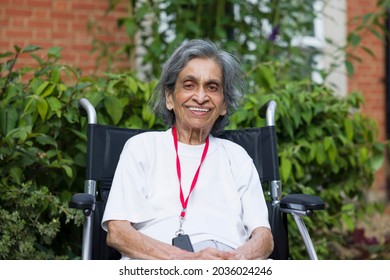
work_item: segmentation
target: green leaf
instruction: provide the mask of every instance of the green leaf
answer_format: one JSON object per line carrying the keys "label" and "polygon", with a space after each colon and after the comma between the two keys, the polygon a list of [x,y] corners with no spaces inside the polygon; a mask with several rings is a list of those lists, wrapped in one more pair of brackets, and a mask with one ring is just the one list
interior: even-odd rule
{"label": "green leaf", "polygon": [[362,147],[360,150],[359,157],[359,162],[361,165],[365,164],[368,158],[368,151],[366,147]]}
{"label": "green leaf", "polygon": [[379,155],[375,155],[372,159],[371,167],[374,172],[378,171],[382,166],[384,162],[384,158],[383,154],[377,154]]}
{"label": "green leaf", "polygon": [[70,79],[71,77],[70,73],[71,75],[72,73],[75,78],[79,78],[80,75],[78,71],[77,71],[71,67],[67,65],[63,65],[63,66],[65,70],[65,72]]}
{"label": "green leaf", "polygon": [[71,178],[73,177],[73,172],[72,168],[67,165],[62,165],[61,167],[65,172],[68,177]]}
{"label": "green leaf", "polygon": [[18,139],[18,142],[21,143],[25,142],[25,141],[32,130],[32,126],[30,125],[26,126],[20,126],[10,131],[6,136],[6,138],[11,138]]}
{"label": "green leaf", "polygon": [[41,47],[33,45],[29,45],[23,49],[22,52],[22,53],[26,53],[33,52],[37,50],[40,50],[41,48]]}
{"label": "green leaf", "polygon": [[107,87],[107,93],[113,95],[115,95],[116,89],[115,90],[116,85],[120,83],[122,81],[118,80],[112,80],[110,81],[109,82],[109,83]]}
{"label": "green leaf", "polygon": [[304,120],[307,123],[305,124],[310,124],[312,117],[312,112],[308,110],[307,110],[303,112],[301,112],[301,116]]}
{"label": "green leaf", "polygon": [[128,120],[126,123],[126,126],[132,128],[141,128],[143,127],[143,123],[142,119],[138,116],[136,115],[132,115]]}
{"label": "green leaf", "polygon": [[352,33],[351,35],[350,33],[349,39],[348,37],[350,43],[351,43],[353,47],[355,47],[359,45],[361,41],[361,37],[357,34],[356,33]]}
{"label": "green leaf", "polygon": [[117,125],[121,119],[123,114],[123,109],[122,104],[118,98],[114,96],[105,96],[104,101],[105,107],[115,126],[116,125]]}
{"label": "green leaf", "polygon": [[72,129],[71,131],[78,137],[82,140],[85,141],[87,140],[87,136],[83,133],[77,130]]}
{"label": "green leaf", "polygon": [[384,41],[384,39],[383,34],[378,31],[377,29],[371,28],[370,30],[373,35],[377,37],[380,41]]}
{"label": "green leaf", "polygon": [[142,107],[142,117],[143,121],[148,122],[153,114],[152,110],[150,108],[147,104],[144,104]]}
{"label": "green leaf", "polygon": [[354,133],[353,128],[353,123],[351,119],[347,118],[344,121],[344,125],[346,133],[347,139],[351,141],[353,140]]}
{"label": "green leaf", "polygon": [[14,45],[14,48],[17,53],[18,53],[22,50],[21,49],[18,45]]}
{"label": "green leaf", "polygon": [[50,83],[51,82],[46,81],[44,82],[36,89],[35,94],[37,95],[41,95],[42,93]]}
{"label": "green leaf", "polygon": [[57,117],[61,117],[61,109],[62,105],[61,101],[58,98],[51,96],[47,98],[46,99],[47,103],[48,102],[50,109],[56,113]]}
{"label": "green leaf", "polygon": [[11,107],[9,108],[4,109],[6,110],[1,111],[0,116],[0,126],[1,130],[0,132],[4,135],[5,135],[10,131],[15,128],[18,120],[18,114],[16,109]]}
{"label": "green leaf", "polygon": [[326,151],[332,146],[333,142],[333,138],[328,136],[323,139],[323,143],[325,151]]}
{"label": "green leaf", "polygon": [[125,27],[127,35],[131,37],[134,36],[135,33],[138,29],[137,24],[134,19],[130,18],[126,18],[124,22]]}
{"label": "green leaf", "polygon": [[374,52],[369,48],[365,46],[361,46],[362,49],[369,55],[373,58],[377,57],[376,56]]}
{"label": "green leaf", "polygon": [[29,100],[26,105],[24,109],[24,114],[31,113],[36,111],[36,98],[34,98],[31,96],[29,96]]}
{"label": "green leaf", "polygon": [[260,65],[259,68],[259,74],[265,86],[270,89],[271,88],[273,88],[276,83],[275,78],[270,68],[264,65]]}
{"label": "green leaf", "polygon": [[346,203],[348,204],[344,204],[341,209],[342,212],[351,212],[352,210],[352,213],[355,209],[355,205],[351,203]]}
{"label": "green leaf", "polygon": [[37,136],[36,139],[37,142],[42,145],[50,145],[56,148],[58,147],[57,143],[53,138],[49,136],[44,134],[41,134]]}
{"label": "green leaf", "polygon": [[344,223],[349,231],[350,231],[354,230],[355,226],[354,220],[348,215],[346,214],[342,214],[341,216]]}
{"label": "green leaf", "polygon": [[302,178],[305,174],[303,166],[297,161],[295,161],[294,164],[294,170],[296,170],[296,172],[294,174],[296,179]]}
{"label": "green leaf", "polygon": [[43,60],[39,55],[35,54],[30,54],[31,57],[38,62],[39,65],[42,65],[43,64]]}
{"label": "green leaf", "polygon": [[142,83],[138,83],[138,86],[141,91],[146,92],[148,90],[148,86],[146,84]]}
{"label": "green leaf", "polygon": [[41,117],[42,121],[44,121],[46,117],[48,110],[49,106],[45,99],[40,97],[40,98],[37,99],[37,106],[38,112]]}
{"label": "green leaf", "polygon": [[61,55],[62,47],[55,46],[48,48],[48,57],[51,58],[51,57],[53,58],[60,59],[61,57]]}
{"label": "green leaf", "polygon": [[291,173],[292,165],[291,161],[288,159],[284,157],[281,160],[281,164],[280,168],[281,172],[282,181],[287,181]]}
{"label": "green leaf", "polygon": [[326,159],[326,155],[324,149],[324,148],[321,144],[317,144],[319,145],[316,145],[316,160],[319,165],[323,164],[324,163]]}
{"label": "green leaf", "polygon": [[19,167],[12,167],[10,170],[10,175],[14,181],[18,184],[21,184],[23,179],[23,170]]}
{"label": "green leaf", "polygon": [[0,58],[4,58],[7,57],[12,56],[15,54],[12,52],[7,52],[3,53],[0,53]]}
{"label": "green leaf", "polygon": [[336,147],[334,143],[334,141],[328,150],[328,155],[331,162],[331,164],[335,164],[335,162],[338,152]]}
{"label": "green leaf", "polygon": [[353,75],[355,71],[354,68],[353,63],[349,61],[345,61],[345,65],[348,75],[351,76]]}
{"label": "green leaf", "polygon": [[55,84],[59,83],[61,77],[60,72],[58,69],[54,69],[51,73],[50,77],[50,81]]}
{"label": "green leaf", "polygon": [[138,89],[137,83],[135,79],[133,77],[129,76],[127,78],[126,76],[125,82],[126,84],[130,89],[132,93],[137,93]]}
{"label": "green leaf", "polygon": [[64,84],[61,83],[56,85],[57,87],[58,92],[61,93],[66,91],[67,90],[67,86]]}
{"label": "green leaf", "polygon": [[54,89],[55,89],[56,86],[53,84],[49,84],[44,90],[41,95],[42,98],[44,98],[52,94]]}

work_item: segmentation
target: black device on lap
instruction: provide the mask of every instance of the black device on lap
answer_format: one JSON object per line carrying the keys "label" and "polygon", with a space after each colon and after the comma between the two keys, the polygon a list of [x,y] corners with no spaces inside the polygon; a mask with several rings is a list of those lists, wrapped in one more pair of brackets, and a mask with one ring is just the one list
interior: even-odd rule
{"label": "black device on lap", "polygon": [[182,249],[190,252],[194,252],[192,244],[188,235],[186,234],[179,234],[178,236],[172,239],[172,245]]}

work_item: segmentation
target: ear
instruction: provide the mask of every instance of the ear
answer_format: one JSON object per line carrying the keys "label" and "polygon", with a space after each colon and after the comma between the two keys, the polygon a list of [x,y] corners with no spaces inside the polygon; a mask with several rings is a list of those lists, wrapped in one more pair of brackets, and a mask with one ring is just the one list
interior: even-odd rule
{"label": "ear", "polygon": [[223,104],[223,108],[221,109],[223,109],[220,114],[220,116],[223,116],[227,114],[227,106],[225,102]]}
{"label": "ear", "polygon": [[169,93],[169,91],[167,90],[165,91],[166,103],[166,108],[169,110],[173,110],[173,94]]}

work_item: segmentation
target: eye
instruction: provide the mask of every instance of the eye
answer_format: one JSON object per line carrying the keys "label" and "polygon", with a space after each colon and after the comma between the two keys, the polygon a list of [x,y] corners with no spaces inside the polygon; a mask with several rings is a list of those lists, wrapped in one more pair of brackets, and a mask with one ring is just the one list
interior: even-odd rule
{"label": "eye", "polygon": [[192,81],[187,81],[183,83],[183,87],[188,90],[190,90],[194,88],[195,88],[195,83]]}
{"label": "eye", "polygon": [[216,92],[219,91],[219,86],[216,84],[212,83],[212,84],[207,85],[207,89],[212,92]]}

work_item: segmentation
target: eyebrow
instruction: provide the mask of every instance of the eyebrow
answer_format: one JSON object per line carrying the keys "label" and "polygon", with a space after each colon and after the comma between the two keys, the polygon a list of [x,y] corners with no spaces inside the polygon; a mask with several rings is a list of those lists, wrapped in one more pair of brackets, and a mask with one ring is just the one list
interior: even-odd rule
{"label": "eyebrow", "polygon": [[[191,80],[198,81],[199,79],[192,75],[188,75],[179,80],[181,81],[184,82],[182,81]],[[211,79],[206,81],[206,84],[210,84],[212,83],[216,84],[220,86],[222,85],[222,82],[220,80],[216,79]]]}

